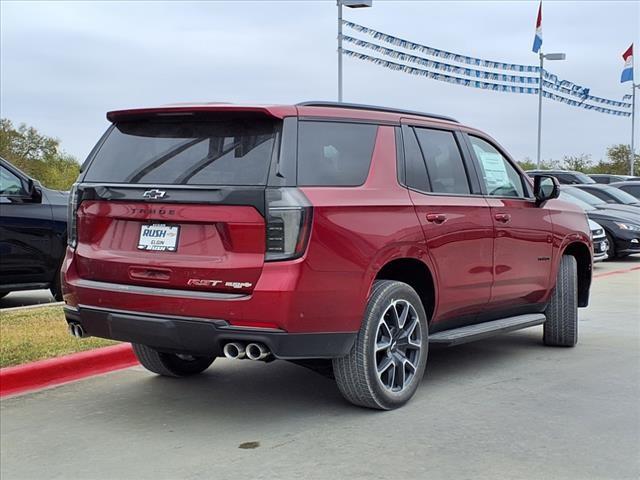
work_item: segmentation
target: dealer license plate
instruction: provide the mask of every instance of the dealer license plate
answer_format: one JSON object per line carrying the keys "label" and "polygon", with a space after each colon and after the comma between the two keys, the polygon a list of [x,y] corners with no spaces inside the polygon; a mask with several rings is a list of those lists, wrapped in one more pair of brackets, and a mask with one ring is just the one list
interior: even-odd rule
{"label": "dealer license plate", "polygon": [[180,227],[177,225],[155,224],[143,224],[141,228],[138,245],[138,249],[142,250],[161,251],[168,251],[172,252],[176,251]]}

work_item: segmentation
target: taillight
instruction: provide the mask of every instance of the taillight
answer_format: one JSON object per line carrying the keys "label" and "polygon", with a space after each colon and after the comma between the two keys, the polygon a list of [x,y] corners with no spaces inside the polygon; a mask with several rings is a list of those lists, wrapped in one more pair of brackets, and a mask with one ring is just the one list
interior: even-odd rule
{"label": "taillight", "polygon": [[291,260],[302,256],[306,248],[311,228],[312,214],[312,206],[303,193],[296,188],[267,188],[266,193],[266,248],[265,261]]}
{"label": "taillight", "polygon": [[77,184],[75,184],[71,187],[68,206],[67,227],[67,245],[72,248],[75,248],[77,244],[77,217],[76,213],[78,205],[78,191]]}

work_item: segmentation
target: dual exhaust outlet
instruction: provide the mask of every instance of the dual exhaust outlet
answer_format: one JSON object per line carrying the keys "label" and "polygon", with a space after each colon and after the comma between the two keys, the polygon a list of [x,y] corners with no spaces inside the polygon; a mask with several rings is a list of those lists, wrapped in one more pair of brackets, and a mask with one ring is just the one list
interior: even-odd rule
{"label": "dual exhaust outlet", "polygon": [[68,330],[71,335],[77,338],[85,338],[89,336],[84,330],[82,326],[78,323],[72,322],[68,324]]}
{"label": "dual exhaust outlet", "polygon": [[223,352],[226,358],[233,359],[240,359],[247,358],[256,361],[263,360],[269,357],[271,353],[265,345],[261,343],[253,343],[245,344],[238,342],[231,342],[224,345]]}

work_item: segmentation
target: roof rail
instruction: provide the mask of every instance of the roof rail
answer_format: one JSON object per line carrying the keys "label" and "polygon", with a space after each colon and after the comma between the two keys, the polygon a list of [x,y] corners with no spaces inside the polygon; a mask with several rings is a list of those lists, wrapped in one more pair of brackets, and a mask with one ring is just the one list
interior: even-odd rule
{"label": "roof rail", "polygon": [[455,118],[442,115],[395,108],[371,105],[351,103],[324,101],[306,101],[296,104],[296,106],[309,106],[324,107],[341,108],[361,110],[369,110],[383,112],[396,113],[419,116],[449,121],[451,122],[460,123]]}

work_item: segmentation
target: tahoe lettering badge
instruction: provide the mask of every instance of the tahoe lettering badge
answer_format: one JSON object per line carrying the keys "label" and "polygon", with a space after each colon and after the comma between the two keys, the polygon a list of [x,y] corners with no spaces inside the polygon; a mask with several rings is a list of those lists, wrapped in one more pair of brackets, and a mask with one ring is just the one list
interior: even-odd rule
{"label": "tahoe lettering badge", "polygon": [[143,224],[141,228],[138,244],[137,248],[141,250],[158,251],[164,251],[175,252],[177,249],[177,242],[179,234],[179,225],[153,224]]}

